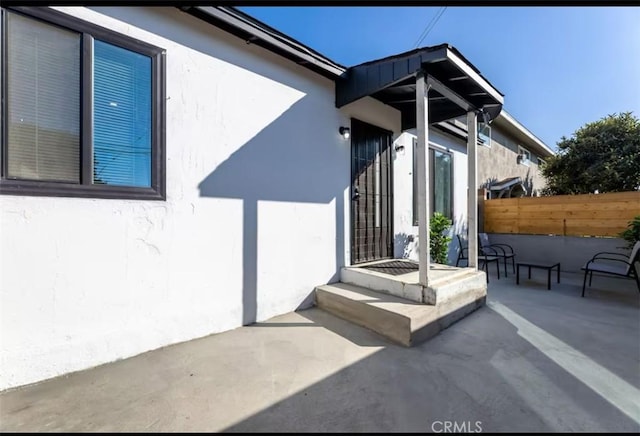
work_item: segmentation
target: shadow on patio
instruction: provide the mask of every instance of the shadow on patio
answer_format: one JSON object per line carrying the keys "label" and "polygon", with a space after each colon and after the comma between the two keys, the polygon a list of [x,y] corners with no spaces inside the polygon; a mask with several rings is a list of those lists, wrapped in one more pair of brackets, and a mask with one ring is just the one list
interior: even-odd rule
{"label": "shadow on patio", "polygon": [[530,282],[517,286],[509,279],[492,282],[487,305],[420,346],[409,349],[396,346],[369,331],[349,324],[317,309],[282,315],[269,321],[177,345],[0,395],[0,429],[4,431],[358,431],[433,431],[437,421],[453,421],[472,430],[478,421],[482,431],[640,431],[637,399],[640,385],[637,367],[640,355],[637,293],[619,290],[610,295],[602,291],[590,298],[579,298],[579,287],[568,279],[548,292],[544,283]]}
{"label": "shadow on patio", "polygon": [[540,289],[534,283],[517,287],[509,279],[490,287],[489,306],[464,319],[422,346],[411,349],[400,348],[368,335],[364,337],[350,325],[314,309],[299,314],[360,346],[385,346],[369,357],[363,359],[226,429],[230,431],[433,431],[432,425],[438,421],[453,421],[472,430],[477,421],[484,431],[637,431],[640,427],[640,409],[637,404],[640,382],[637,365],[640,355],[637,294],[614,291],[613,299],[581,299],[570,276],[550,294],[541,283]]}

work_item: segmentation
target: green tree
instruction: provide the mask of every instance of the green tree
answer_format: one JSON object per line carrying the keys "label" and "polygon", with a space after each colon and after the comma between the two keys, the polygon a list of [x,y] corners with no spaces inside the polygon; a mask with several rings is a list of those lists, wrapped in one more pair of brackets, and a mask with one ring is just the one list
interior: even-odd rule
{"label": "green tree", "polygon": [[562,137],[558,145],[558,153],[546,160],[541,169],[548,185],[543,193],[547,195],[580,194],[598,192],[613,192],[637,190],[640,186],[640,120],[629,112],[609,115],[597,121],[588,123],[576,131],[571,138]]}

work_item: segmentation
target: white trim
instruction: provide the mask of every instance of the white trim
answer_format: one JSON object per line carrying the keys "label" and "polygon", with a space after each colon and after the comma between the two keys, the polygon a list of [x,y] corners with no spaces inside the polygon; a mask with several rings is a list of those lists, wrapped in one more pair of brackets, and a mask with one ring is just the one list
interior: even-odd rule
{"label": "white trim", "polygon": [[467,140],[467,215],[468,241],[468,267],[477,269],[478,265],[478,224],[477,173],[477,114],[473,111],[467,112],[467,124],[469,128]]}
{"label": "white trim", "polygon": [[416,113],[417,144],[418,202],[418,236],[419,240],[418,249],[419,273],[419,283],[425,287],[429,286],[430,254],[429,230],[430,222],[430,217],[426,212],[430,210],[429,203],[430,178],[429,171],[429,154],[428,150],[429,138],[429,123],[428,88],[426,78],[423,72],[419,72],[416,78]]}
{"label": "white trim", "polygon": [[474,70],[451,50],[447,47],[447,56],[462,72],[468,76],[474,81],[481,85],[484,90],[495,100],[501,104],[505,103],[504,102],[504,97],[488,82],[479,74]]}
{"label": "white trim", "polygon": [[450,153],[452,152],[451,149],[447,147],[440,144],[435,143],[430,141],[429,144],[429,149],[433,149],[440,152],[445,152]]}
{"label": "white trim", "polygon": [[538,138],[530,131],[523,125],[507,112],[503,109],[497,118],[502,118],[509,124],[523,134],[538,146],[551,155],[556,153],[546,145],[543,141]]}
{"label": "white trim", "polygon": [[[534,148],[537,147],[536,152],[537,155],[543,154],[552,155],[557,154],[528,130],[504,110],[503,109],[493,122],[495,122],[499,130],[506,135],[514,136],[514,132],[509,129],[514,129],[525,136],[527,140],[531,141],[529,145]],[[467,125],[457,119],[453,119],[438,123],[442,127],[455,134],[456,133],[464,137],[467,135]],[[460,130],[459,132],[455,132],[456,128]],[[493,138],[491,138],[491,142],[493,142]]]}
{"label": "white trim", "polygon": [[481,135],[488,137],[488,141],[486,141],[482,140],[481,136],[480,129],[478,129],[478,144],[485,147],[490,148],[491,148],[492,144],[492,129],[490,125],[487,125],[482,128],[484,129],[488,129],[488,135]]}

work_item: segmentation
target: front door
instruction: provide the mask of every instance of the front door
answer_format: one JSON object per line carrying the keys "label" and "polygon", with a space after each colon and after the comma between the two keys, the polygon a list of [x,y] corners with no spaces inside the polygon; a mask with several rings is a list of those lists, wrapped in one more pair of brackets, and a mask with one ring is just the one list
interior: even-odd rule
{"label": "front door", "polygon": [[352,118],[351,127],[351,259],[352,264],[393,257],[392,236],[393,232],[392,213],[392,162],[391,145],[392,139],[391,132]]}

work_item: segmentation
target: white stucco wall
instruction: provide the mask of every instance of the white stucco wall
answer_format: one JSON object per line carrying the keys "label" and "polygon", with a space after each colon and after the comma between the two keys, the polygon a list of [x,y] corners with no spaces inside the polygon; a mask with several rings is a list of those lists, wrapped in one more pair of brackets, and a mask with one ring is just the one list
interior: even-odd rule
{"label": "white stucco wall", "polygon": [[[415,129],[403,132],[396,142],[405,146],[404,151],[394,153],[394,218],[395,224],[394,253],[395,257],[418,260],[418,227],[413,225],[413,140],[416,134]],[[431,127],[429,133],[430,148],[446,151],[452,153],[453,165],[453,213],[454,217],[450,235],[453,239],[449,251],[449,263],[455,262],[457,251],[456,233],[466,233],[467,207],[467,150],[464,141],[443,133]]]}
{"label": "white stucco wall", "polygon": [[307,304],[314,286],[336,280],[338,269],[349,260],[349,207],[350,145],[338,135],[338,126],[347,125],[352,116],[399,133],[400,117],[396,110],[368,98],[340,110],[335,109],[333,82],[172,8],[55,8],[62,11],[167,49],[166,132],[167,201],[142,201],[41,197],[0,196],[0,389],[21,385],[141,353],[161,346],[238,327],[253,320],[263,320]]}

